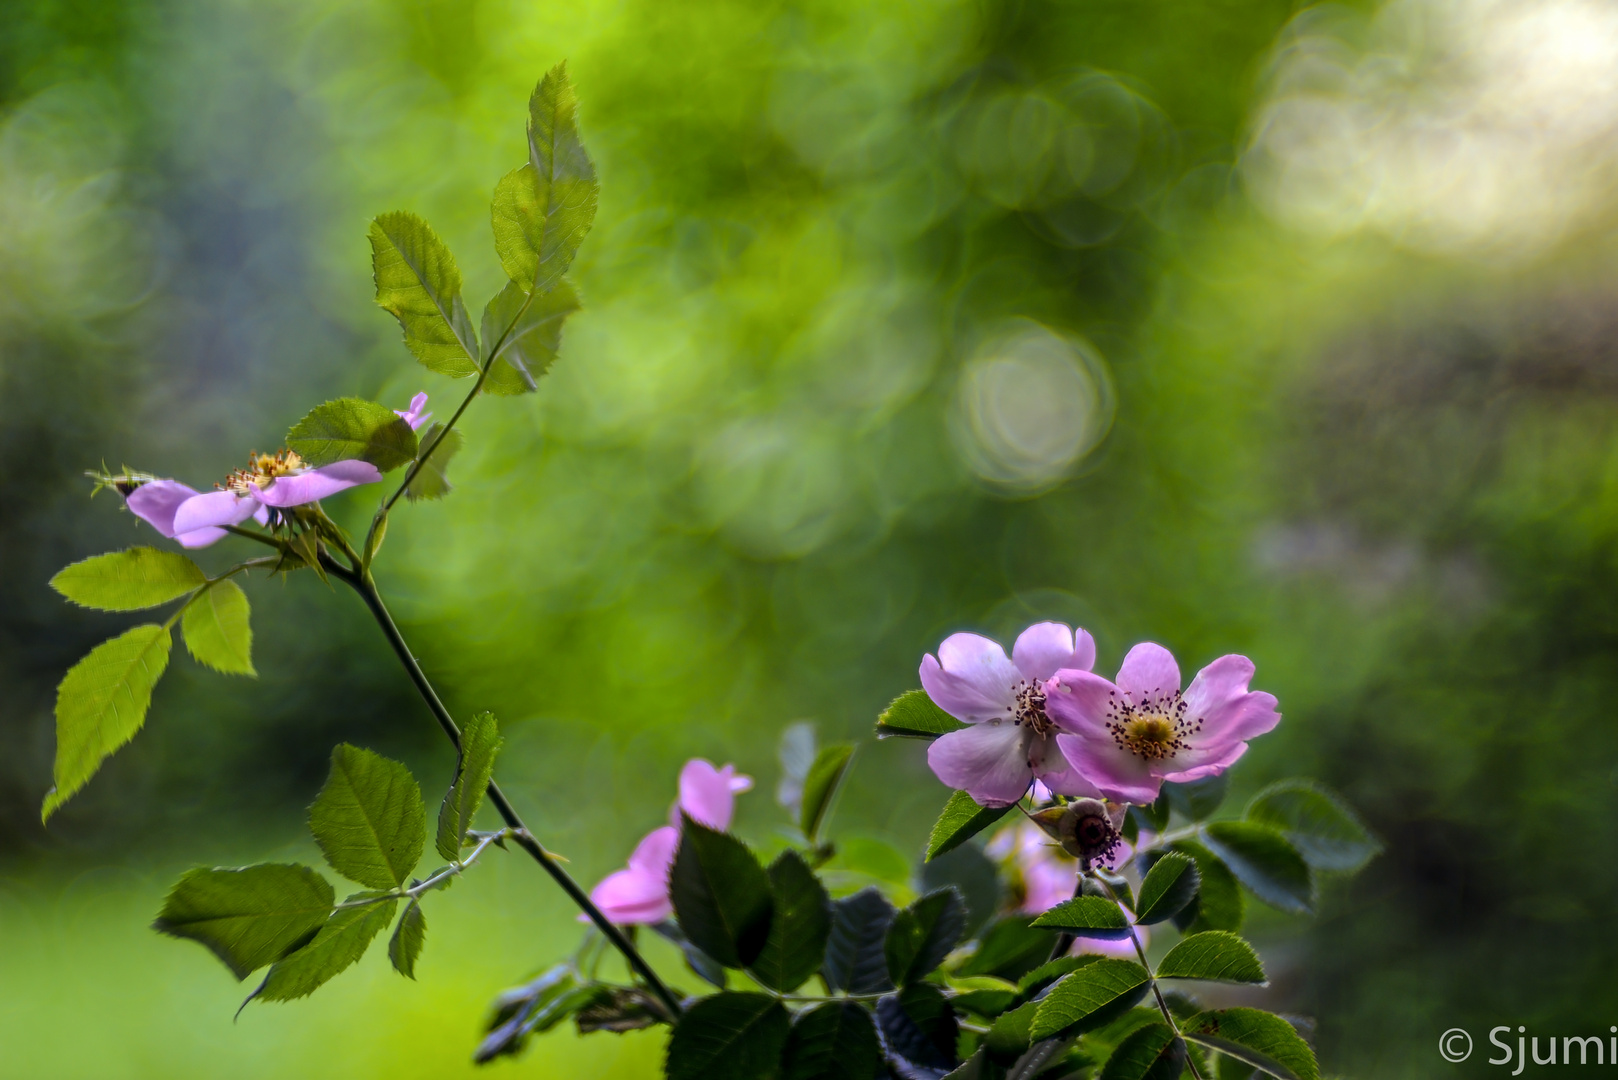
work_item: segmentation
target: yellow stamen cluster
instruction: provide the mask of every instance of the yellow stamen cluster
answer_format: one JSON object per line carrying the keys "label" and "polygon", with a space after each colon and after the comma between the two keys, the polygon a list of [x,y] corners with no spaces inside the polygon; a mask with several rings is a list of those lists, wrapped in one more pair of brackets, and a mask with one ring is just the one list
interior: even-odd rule
{"label": "yellow stamen cluster", "polygon": [[249,454],[249,468],[234,470],[227,477],[223,487],[238,495],[246,495],[265,488],[278,477],[296,475],[305,471],[305,464],[298,454],[290,450],[283,450],[275,454],[261,454],[255,451]]}

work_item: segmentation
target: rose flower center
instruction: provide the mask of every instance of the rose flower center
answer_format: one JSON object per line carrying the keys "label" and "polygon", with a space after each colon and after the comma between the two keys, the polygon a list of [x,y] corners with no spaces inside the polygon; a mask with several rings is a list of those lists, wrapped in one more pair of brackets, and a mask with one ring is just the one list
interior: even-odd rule
{"label": "rose flower center", "polygon": [[251,494],[266,487],[278,477],[297,475],[307,470],[305,464],[297,453],[290,450],[284,450],[274,455],[250,453],[248,468],[231,471],[223,487],[239,496]]}
{"label": "rose flower center", "polygon": [[1014,724],[1028,728],[1035,734],[1041,737],[1048,737],[1054,730],[1054,724],[1045,711],[1046,695],[1038,683],[1021,682],[1016,692],[1014,705],[1009,711],[1013,712]]}
{"label": "rose flower center", "polygon": [[1179,692],[1147,696],[1136,706],[1113,701],[1106,725],[1117,746],[1148,760],[1161,760],[1189,747],[1187,738],[1201,728],[1200,720],[1194,721],[1186,716],[1186,706]]}

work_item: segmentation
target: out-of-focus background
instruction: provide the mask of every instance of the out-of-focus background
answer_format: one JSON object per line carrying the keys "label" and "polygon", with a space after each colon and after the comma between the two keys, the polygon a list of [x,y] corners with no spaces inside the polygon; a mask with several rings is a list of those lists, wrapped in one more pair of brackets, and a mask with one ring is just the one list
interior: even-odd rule
{"label": "out-of-focus background", "polygon": [[[1613,281],[1618,141],[1618,10],[1599,0],[1395,0],[1387,6],[1015,0],[604,2],[14,0],[0,19],[0,1074],[7,1078],[464,1076],[487,999],[570,947],[578,930],[557,893],[524,861],[497,858],[436,901],[417,983],[391,973],[379,950],[307,1002],[234,1010],[244,992],[205,951],[146,929],[167,884],[188,865],[312,857],[301,822],[334,743],[347,739],[409,760],[434,796],[454,763],[359,605],[307,577],[251,583],[259,680],[227,680],[177,657],[142,733],[43,831],[55,681],[119,620],[71,609],[44,584],[67,561],[153,538],[81,476],[104,462],[210,484],[324,398],[353,393],[400,405],[421,388],[444,410],[464,389],[415,365],[371,297],[367,219],[395,207],[424,214],[457,252],[474,311],[500,282],[486,210],[495,179],[523,160],[523,105],[538,75],[567,57],[602,184],[600,215],[574,270],[586,303],[538,396],[477,403],[449,499],[396,512],[379,574],[419,655],[458,713],[494,709],[509,734],[501,775],[541,836],[594,882],[664,815],[685,756],[734,762],[761,781],[741,802],[738,829],[763,840],[786,821],[771,802],[779,731],[808,717],[826,738],[860,737],[944,635],[965,628],[1009,638],[1030,621],[1054,617],[1092,630],[1107,674],[1137,639],[1170,645],[1188,672],[1228,650],[1248,653],[1287,717],[1234,771],[1238,796],[1286,774],[1315,773],[1346,793],[1387,841],[1387,852],[1353,883],[1328,883],[1318,921],[1259,916],[1276,1008],[1319,1016],[1318,1046],[1330,1073],[1383,1079],[1437,1075],[1439,1032],[1512,1023],[1544,1033],[1600,1033],[1618,1008],[1611,923],[1618,909],[1618,307]],[[944,796],[916,743],[864,745],[835,825],[867,871],[903,879]],[[662,1038],[558,1032],[495,1072],[551,1076],[649,1076]],[[360,524],[374,495],[358,491],[328,505]]]}

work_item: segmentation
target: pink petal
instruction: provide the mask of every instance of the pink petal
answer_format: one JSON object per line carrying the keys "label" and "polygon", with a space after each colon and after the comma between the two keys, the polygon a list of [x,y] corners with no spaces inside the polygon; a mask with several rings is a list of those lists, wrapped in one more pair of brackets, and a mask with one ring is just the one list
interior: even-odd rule
{"label": "pink petal", "polygon": [[1282,716],[1276,711],[1277,699],[1267,692],[1251,692],[1225,704],[1217,711],[1202,718],[1202,729],[1198,736],[1197,742],[1222,743],[1247,740],[1268,732],[1278,725]]}
{"label": "pink petal", "polygon": [[1230,654],[1219,658],[1203,668],[1192,681],[1183,696],[1189,716],[1206,717],[1228,702],[1247,693],[1249,683],[1255,671],[1252,661],[1245,656]]}
{"label": "pink petal", "polygon": [[691,759],[682,768],[679,779],[679,796],[677,808],[696,821],[713,829],[723,831],[729,829],[734,809],[733,766],[726,766],[728,772],[718,769],[705,759]]}
{"label": "pink petal", "polygon": [[236,525],[252,517],[259,508],[259,502],[251,496],[239,496],[229,491],[215,491],[198,495],[184,501],[174,512],[173,528],[177,536],[203,529]]}
{"label": "pink petal", "polygon": [[178,535],[176,539],[187,549],[195,549],[208,546],[229,535],[224,529],[210,527],[195,530]]}
{"label": "pink petal", "polygon": [[394,410],[396,415],[405,420],[411,426],[412,430],[417,430],[431,418],[432,412],[423,413],[423,409],[427,402],[429,395],[425,392],[419,392],[411,400],[407,411]]}
{"label": "pink petal", "polygon": [[1109,738],[1098,739],[1085,735],[1059,734],[1056,740],[1060,748],[1075,769],[1092,783],[1109,799],[1146,805],[1156,799],[1161,785],[1161,778],[1152,775],[1145,759],[1117,745]]}
{"label": "pink petal", "polygon": [[949,787],[965,790],[980,804],[986,806],[1007,806],[1019,800],[1030,784],[1032,772],[1028,764],[1026,734],[1023,728],[1011,723],[980,723],[969,728],[948,733],[933,741],[928,749],[928,763],[939,779]]}
{"label": "pink petal", "polygon": [[653,924],[664,921],[672,915],[672,906],[668,896],[666,877],[656,877],[630,868],[612,873],[600,882],[591,893],[591,899],[609,920],[616,924]]}
{"label": "pink petal", "polygon": [[269,509],[261,504],[257,510],[253,513],[252,517],[259,525],[264,526],[268,525],[269,521]]}
{"label": "pink petal", "polygon": [[280,477],[259,492],[257,498],[266,505],[279,508],[296,506],[319,500],[354,486],[381,481],[382,473],[371,463],[359,460],[344,460],[295,476]]}
{"label": "pink petal", "polygon": [[185,501],[198,495],[196,490],[172,480],[160,480],[147,483],[130,493],[125,502],[131,512],[145,521],[165,537],[172,537],[176,534],[173,526],[176,509]]}
{"label": "pink petal", "polygon": [[664,826],[654,830],[642,839],[628,860],[628,868],[665,880],[678,848],[679,834],[676,828]]}
{"label": "pink petal", "polygon": [[961,720],[974,723],[989,719],[1010,717],[1015,704],[1014,689],[1023,677],[998,643],[975,634],[956,633],[941,643],[937,660],[930,654],[924,657],[920,670],[920,680],[929,697],[942,709]]}
{"label": "pink petal", "polygon": [[1094,666],[1095,650],[1093,638],[1081,628],[1076,634],[1063,624],[1050,622],[1031,625],[1018,637],[1012,652],[1014,664],[1028,681],[1043,681],[1050,678],[1059,669],[1089,670]]}
{"label": "pink petal", "polygon": [[1177,693],[1181,688],[1181,679],[1179,669],[1171,653],[1161,646],[1150,642],[1143,642],[1133,647],[1127,655],[1120,669],[1117,681],[1119,687],[1129,693],[1133,703],[1139,704],[1149,697]]}
{"label": "pink petal", "polygon": [[1067,732],[1108,739],[1106,724],[1109,717],[1120,703],[1121,690],[1102,677],[1087,671],[1063,669],[1045,684],[1046,702],[1045,711],[1059,729]]}
{"label": "pink petal", "polygon": [[1054,738],[1038,739],[1030,751],[1030,764],[1035,776],[1036,802],[1040,786],[1047,788],[1046,799],[1050,792],[1064,795],[1097,798],[1101,797],[1100,791],[1087,779],[1074,768],[1061,751]]}
{"label": "pink petal", "polygon": [[1165,780],[1180,783],[1203,779],[1220,774],[1227,769],[1247,751],[1247,742],[1238,742],[1195,757],[1183,753],[1157,764],[1168,767],[1158,774]]}
{"label": "pink petal", "polygon": [[753,778],[748,775],[736,773],[734,764],[727,764],[719,769],[719,775],[726,779],[729,788],[732,793],[743,793],[752,789],[754,785]]}

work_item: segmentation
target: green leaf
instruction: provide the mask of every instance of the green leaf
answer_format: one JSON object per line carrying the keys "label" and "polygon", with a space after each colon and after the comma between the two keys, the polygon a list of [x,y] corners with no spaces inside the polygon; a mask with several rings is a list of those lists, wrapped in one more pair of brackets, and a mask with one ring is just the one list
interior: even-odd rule
{"label": "green leaf", "polygon": [[819,1005],[800,1014],[793,1023],[782,1058],[781,1080],[874,1080],[881,1063],[881,1049],[876,1030],[867,1011],[851,1001],[837,1001]]}
{"label": "green leaf", "polygon": [[391,963],[400,974],[413,979],[415,964],[425,940],[426,929],[424,916],[418,899],[412,899],[406,908],[390,940],[388,952]]}
{"label": "green leaf", "polygon": [[[890,1053],[921,1069],[949,1070],[959,1061],[956,1052],[959,1034],[958,1020],[948,1001],[937,986],[928,982],[918,982],[902,988],[898,993],[878,999],[875,1010],[878,1023]],[[902,1075],[914,1075],[914,1070],[899,1069]]]}
{"label": "green leaf", "polygon": [[517,395],[537,389],[537,379],[547,372],[559,352],[564,321],[582,307],[576,289],[568,279],[564,278],[548,293],[530,294],[511,281],[486,306],[483,316],[483,332],[486,351],[493,353],[484,362],[494,365],[485,380],[484,391],[499,396]]}
{"label": "green leaf", "polygon": [[996,1017],[1017,1003],[1021,995],[1016,986],[1005,981],[991,977],[980,977],[970,982],[984,981],[998,985],[978,986],[963,990],[951,998],[952,1005],[958,1010],[968,1012],[986,1018]]}
{"label": "green leaf", "polygon": [[1031,999],[1047,986],[1062,977],[1099,960],[1101,956],[1096,954],[1065,955],[1040,965],[1023,976],[1017,983],[1018,990],[1024,999]]}
{"label": "green leaf", "polygon": [[1206,845],[1217,855],[1222,858],[1239,881],[1265,903],[1282,910],[1295,913],[1310,913],[1313,907],[1314,885],[1312,872],[1297,850],[1278,830],[1252,822],[1222,821],[1205,826]]}
{"label": "green leaf", "polygon": [[931,830],[925,859],[929,861],[957,847],[998,820],[1011,810],[1010,806],[994,808],[980,806],[967,792],[958,790],[953,792]]}
{"label": "green leaf", "polygon": [[849,766],[855,751],[854,744],[843,743],[829,745],[820,749],[805,778],[800,809],[800,826],[809,843],[815,843],[822,823],[827,814]]}
{"label": "green leaf", "polygon": [[1382,845],[1341,797],[1322,785],[1305,778],[1278,781],[1255,796],[1246,809],[1246,819],[1279,830],[1314,869],[1329,871],[1356,871],[1382,851]]}
{"label": "green leaf", "polygon": [[239,868],[198,868],[185,873],[170,890],[152,927],[165,935],[197,941],[215,953],[240,980],[259,967],[275,962],[313,937],[330,914],[335,902],[333,889],[321,875],[307,866],[288,864],[264,864]]}
{"label": "green leaf", "polygon": [[1179,841],[1169,845],[1169,850],[1189,856],[1196,861],[1200,881],[1197,896],[1173,918],[1180,931],[1193,933],[1213,929],[1239,931],[1244,920],[1246,900],[1238,882],[1227,865],[1206,848],[1192,841]]}
{"label": "green leaf", "polygon": [[908,907],[897,912],[885,936],[884,951],[889,975],[894,984],[903,987],[915,982],[935,970],[960,939],[965,928],[966,908],[960,892],[951,886],[922,896]]}
{"label": "green leaf", "polygon": [[950,715],[933,703],[924,690],[911,690],[894,699],[878,717],[876,729],[877,738],[906,737],[932,739],[952,731],[961,730],[969,726]]}
{"label": "green leaf", "polygon": [[1124,1014],[1144,996],[1150,983],[1150,974],[1136,962],[1117,959],[1102,959],[1067,976],[1052,987],[1041,1002],[1031,1030],[1031,1037],[1036,1041],[1062,1033],[1076,1033],[1097,1028]]}
{"label": "green leaf", "polygon": [[425,839],[425,814],[418,785],[405,765],[350,744],[341,744],[333,750],[329,777],[309,810],[309,828],[333,869],[362,885],[385,890],[401,885],[420,859]]}
{"label": "green leaf", "polygon": [[158,606],[179,598],[206,584],[207,577],[198,565],[182,554],[147,547],[136,548],[95,556],[67,566],[51,578],[50,585],[70,601],[83,607],[109,611],[136,610]]}
{"label": "green leaf", "polygon": [[832,923],[832,903],[823,886],[796,851],[787,850],[778,856],[768,869],[773,908],[768,937],[763,950],[749,968],[750,972],[763,986],[785,993],[795,990],[821,967]]}
{"label": "green leaf", "polygon": [[[397,908],[397,899],[392,898],[353,907],[343,907],[331,912],[312,941],[275,963],[269,970],[264,981],[252,997],[270,1001],[291,1000],[308,995],[361,958],[374,938],[388,927]],[[348,898],[345,904],[374,898],[384,894],[363,891]]]}
{"label": "green leaf", "polygon": [[1169,807],[1192,821],[1204,820],[1213,814],[1223,802],[1228,786],[1229,773],[1222,773],[1215,776],[1185,783],[1165,782],[1162,788],[1162,796],[1167,799]]}
{"label": "green leaf", "polygon": [[419,441],[409,423],[385,406],[358,398],[339,398],[316,406],[289,430],[286,439],[287,446],[311,466],[318,467],[345,460],[364,460],[374,465],[384,473],[415,460]]}
{"label": "green leaf", "polygon": [[751,1080],[775,1074],[789,1038],[791,1019],[785,1008],[774,998],[756,993],[722,992],[696,1002],[681,1017],[669,1039],[666,1062],[667,1080]]}
{"label": "green leaf", "polygon": [[1185,1038],[1211,1048],[1254,1067],[1280,1080],[1319,1080],[1319,1072],[1313,1051],[1288,1022],[1270,1013],[1250,1008],[1231,1008],[1200,1013],[1180,1025]]}
{"label": "green leaf", "polygon": [[1029,1001],[997,1017],[984,1037],[983,1044],[994,1058],[1002,1060],[1013,1059],[1028,1050],[1032,1041],[1031,1033],[1034,1020],[1043,1001]]}
{"label": "green leaf", "polygon": [[978,949],[957,968],[955,975],[962,977],[994,975],[1009,979],[1017,979],[1042,964],[1050,953],[1056,932],[1032,927],[1032,919],[1022,916],[1008,916],[997,921],[981,935]]}
{"label": "green leaf", "polygon": [[760,957],[769,937],[773,906],[770,877],[744,843],[727,834],[707,828],[682,814],[681,838],[670,873],[670,897],[681,927],[692,943],[726,967],[744,968]]}
{"label": "green leaf", "polygon": [[96,647],[69,670],[59,685],[55,709],[57,741],[53,786],[44,799],[41,817],[44,822],[86,783],[109,755],[131,740],[144,722],[154,687],[167,666],[172,640],[168,628],[149,624],[136,627]]}
{"label": "green leaf", "polygon": [[1156,976],[1163,978],[1184,978],[1244,984],[1264,985],[1267,981],[1261,961],[1251,945],[1236,934],[1226,931],[1207,931],[1185,937],[1173,947],[1158,965]]}
{"label": "green leaf", "polygon": [[[417,459],[425,461],[406,487],[406,497],[413,501],[440,499],[454,488],[446,476],[450,461],[464,445],[464,437],[459,429],[446,429],[443,424],[435,422],[420,442]],[[435,450],[434,445],[441,440],[444,444]]]}
{"label": "green leaf", "polygon": [[1201,881],[1195,860],[1184,854],[1169,852],[1153,863],[1142,882],[1136,922],[1143,925],[1155,924],[1170,918],[1185,908],[1196,896]]}
{"label": "green leaf", "polygon": [[459,860],[463,841],[472,824],[491,779],[495,759],[503,743],[496,719],[491,712],[476,714],[461,732],[460,749],[455,779],[441,804],[436,835],[436,849],[442,857],[453,862]]}
{"label": "green leaf", "polygon": [[1136,1029],[1120,1042],[1099,1074],[1098,1080],[1179,1080],[1186,1058],[1186,1046],[1167,1024],[1153,1023]]}
{"label": "green leaf", "polygon": [[456,378],[477,375],[479,347],[460,294],[461,277],[452,254],[423,219],[409,212],[390,212],[377,217],[369,228],[377,304],[395,315],[402,326],[405,344],[414,356],[430,370]]}
{"label": "green leaf", "polygon": [[496,248],[501,263],[511,280],[526,292],[545,294],[561,282],[595,217],[599,188],[594,169],[577,131],[577,99],[563,62],[548,71],[530,98],[528,130],[529,162],[501,179],[493,198],[492,221]]}
{"label": "green leaf", "polygon": [[196,661],[223,673],[257,676],[251,660],[252,631],[250,625],[250,606],[244,591],[231,580],[220,580],[205,590],[185,610],[181,623],[186,647]]}
{"label": "green leaf", "polygon": [[832,927],[828,938],[822,973],[830,990],[858,994],[880,993],[894,988],[889,978],[884,947],[887,932],[896,915],[895,909],[878,888],[872,886],[834,902]]}
{"label": "green leaf", "polygon": [[1039,928],[1057,929],[1080,936],[1116,940],[1128,937],[1130,933],[1130,922],[1118,905],[1104,897],[1086,895],[1063,901],[1036,917],[1032,925]]}

